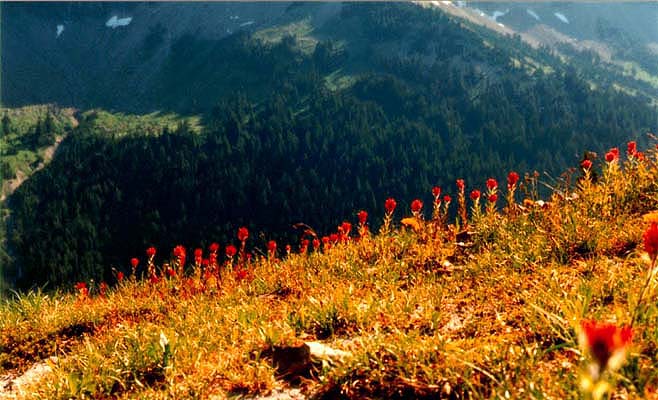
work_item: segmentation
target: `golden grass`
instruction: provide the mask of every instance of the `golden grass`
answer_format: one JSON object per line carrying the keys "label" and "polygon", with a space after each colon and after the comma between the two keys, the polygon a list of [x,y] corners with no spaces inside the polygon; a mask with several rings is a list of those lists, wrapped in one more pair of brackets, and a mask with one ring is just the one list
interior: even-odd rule
{"label": "golden grass", "polygon": [[[310,398],[580,398],[579,381],[587,360],[576,338],[582,319],[606,320],[630,325],[650,263],[641,245],[643,233],[658,207],[658,158],[653,149],[641,161],[632,157],[621,165],[615,162],[598,166],[596,182],[588,173],[574,187],[564,184],[544,203],[517,198],[501,210],[471,213],[467,232],[458,232],[440,211],[431,221],[397,209],[393,222],[412,217],[402,226],[336,243],[331,248],[280,258],[256,256],[249,263],[243,255],[222,266],[217,277],[166,278],[157,283],[126,279],[101,297],[93,286],[89,296],[59,293],[26,293],[4,302],[0,308],[0,364],[6,372],[20,373],[37,361],[52,355],[60,356],[47,375],[30,389],[30,398],[214,398],[266,394],[276,388],[299,385]],[[606,376],[614,395],[632,398],[653,397],[658,386],[658,339],[656,295],[652,281],[634,327],[634,344],[623,368]],[[342,362],[324,362],[300,378],[283,380],[272,361],[272,349],[298,345],[305,341],[318,341],[352,354]]]}

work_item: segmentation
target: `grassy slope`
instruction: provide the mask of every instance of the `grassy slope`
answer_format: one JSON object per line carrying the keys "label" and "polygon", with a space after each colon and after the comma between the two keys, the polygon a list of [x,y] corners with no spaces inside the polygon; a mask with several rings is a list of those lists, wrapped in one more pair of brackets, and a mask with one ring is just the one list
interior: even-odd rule
{"label": "grassy slope", "polygon": [[[595,185],[581,179],[577,186],[559,188],[547,203],[518,202],[526,190],[518,190],[514,206],[472,217],[468,234],[455,235],[456,226],[428,219],[417,232],[397,227],[400,217],[411,215],[405,210],[395,210],[392,231],[357,238],[306,254],[292,254],[282,260],[257,255],[249,262],[239,255],[230,264],[220,251],[220,280],[213,276],[165,279],[158,282],[124,280],[102,296],[92,282],[90,297],[63,293],[29,293],[5,300],[0,307],[0,364],[6,372],[18,374],[38,360],[53,355],[60,356],[50,371],[25,392],[44,398],[107,398],[180,398],[265,393],[288,382],[278,379],[270,355],[302,341],[317,340],[352,354],[341,362],[326,362],[301,383],[304,390],[319,397],[336,398],[427,396],[466,393],[474,397],[577,398],[579,377],[586,363],[576,341],[579,323],[584,317],[629,324],[650,264],[640,245],[648,213],[658,204],[658,152],[650,150],[645,161],[629,160],[615,166],[595,165],[600,180]],[[633,346],[625,366],[613,377],[615,392],[635,398],[650,395],[658,383],[656,361],[658,308],[652,283],[636,323]],[[166,249],[155,256],[157,267],[170,259]],[[527,177],[522,186],[532,193],[533,178]]]}

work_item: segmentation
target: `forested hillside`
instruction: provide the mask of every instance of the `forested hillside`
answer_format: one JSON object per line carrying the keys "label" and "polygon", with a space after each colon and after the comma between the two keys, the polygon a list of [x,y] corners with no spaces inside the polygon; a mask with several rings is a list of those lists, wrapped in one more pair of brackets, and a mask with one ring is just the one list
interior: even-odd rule
{"label": "forested hillside", "polygon": [[273,237],[296,246],[302,232],[291,225],[302,221],[321,234],[334,229],[337,220],[354,220],[356,210],[366,209],[380,221],[383,199],[394,195],[403,205],[421,193],[438,184],[450,195],[456,178],[465,178],[469,187],[510,170],[523,172],[546,171],[555,177],[581,159],[583,148],[600,152],[655,129],[656,111],[646,99],[619,92],[610,84],[595,82],[583,70],[566,65],[546,51],[536,51],[515,40],[468,28],[436,11],[400,4],[345,4],[337,17],[344,25],[327,24],[314,33],[318,43],[310,49],[304,35],[284,35],[278,40],[266,41],[245,33],[214,41],[185,37],[171,48],[171,56],[159,82],[169,95],[160,99],[165,108],[192,111],[214,103],[200,120],[176,118],[149,125],[133,115],[112,116],[100,110],[83,114],[80,124],[61,144],[53,161],[23,184],[8,201],[12,211],[7,238],[13,265],[5,271],[21,287],[44,284],[55,285],[85,278],[110,278],[113,269],[128,271],[130,257],[151,245],[168,249],[181,242],[187,246],[205,246],[210,241],[232,241],[235,226],[248,226],[255,236],[252,251],[263,251],[265,240]]}

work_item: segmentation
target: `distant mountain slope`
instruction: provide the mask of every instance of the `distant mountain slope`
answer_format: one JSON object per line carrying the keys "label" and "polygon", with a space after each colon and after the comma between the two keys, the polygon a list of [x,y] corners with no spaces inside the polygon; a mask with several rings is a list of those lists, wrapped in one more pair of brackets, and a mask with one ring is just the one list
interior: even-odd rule
{"label": "distant mountain slope", "polygon": [[436,7],[450,14],[504,34],[516,35],[535,47],[545,46],[560,54],[563,58],[592,76],[597,76],[604,70],[607,82],[613,82],[624,90],[658,99],[658,4],[649,2],[639,3],[621,2],[617,3],[555,2],[470,2],[433,1],[419,3],[426,7]]}
{"label": "distant mountain slope", "polygon": [[[423,43],[422,26],[414,23],[404,32],[370,34],[363,30],[363,22],[350,17],[350,3],[53,3],[46,4],[2,3],[2,53],[12,57],[2,57],[2,103],[12,107],[40,103],[52,103],[84,109],[97,107],[126,112],[172,111],[190,113],[207,112],[220,99],[238,90],[261,97],[273,89],[273,80],[280,80],[280,73],[295,73],[294,67],[279,68],[277,78],[265,72],[272,60],[259,60],[260,53],[235,55],[235,44],[251,35],[264,43],[275,43],[287,36],[296,37],[299,48],[306,54],[312,54],[319,42],[333,39],[339,47],[350,49],[330,70],[319,71],[327,77],[328,86],[334,88],[350,84],[352,72],[381,71],[372,61],[372,56],[387,57],[413,53],[429,62],[439,54]],[[600,58],[615,60],[615,65],[604,65],[587,55],[571,62],[587,75],[594,85],[615,83],[628,91],[658,99],[658,65],[655,57],[658,46],[658,32],[651,30],[657,16],[657,6],[650,4],[597,5],[538,3],[469,3],[445,2],[423,2],[424,7],[436,4],[447,13],[468,12],[471,20],[504,33],[516,34],[535,45],[547,45],[556,50],[565,41],[580,50],[590,50]],[[494,36],[487,39],[490,45],[508,47]],[[559,59],[553,58],[546,67],[555,69]],[[383,10],[388,6],[383,3],[375,5]]]}

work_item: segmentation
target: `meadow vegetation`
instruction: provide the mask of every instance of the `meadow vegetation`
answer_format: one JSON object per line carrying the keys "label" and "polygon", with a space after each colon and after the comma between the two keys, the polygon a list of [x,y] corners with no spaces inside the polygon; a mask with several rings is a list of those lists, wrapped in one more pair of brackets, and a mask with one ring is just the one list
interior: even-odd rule
{"label": "meadow vegetation", "polygon": [[[417,199],[383,199],[385,215],[379,230],[372,229],[367,210],[358,211],[356,220],[341,222],[335,231],[322,234],[307,227],[297,243],[286,245],[270,241],[263,247],[253,247],[249,227],[240,227],[234,240],[201,248],[148,249],[125,263],[131,273],[116,272],[112,282],[70,282],[71,291],[17,293],[0,304],[0,367],[3,373],[18,375],[45,358],[51,370],[16,395],[40,398],[217,398],[260,395],[297,385],[308,398],[645,398],[656,397],[658,333],[654,270],[658,246],[658,153],[654,148],[641,152],[632,141],[624,151],[612,149],[599,159],[589,157],[563,175],[547,199],[536,198],[537,175],[510,172],[505,183],[490,178],[483,184],[458,180],[454,188],[430,188],[434,202],[428,205]],[[338,352],[338,357],[307,357],[310,342]]]}

